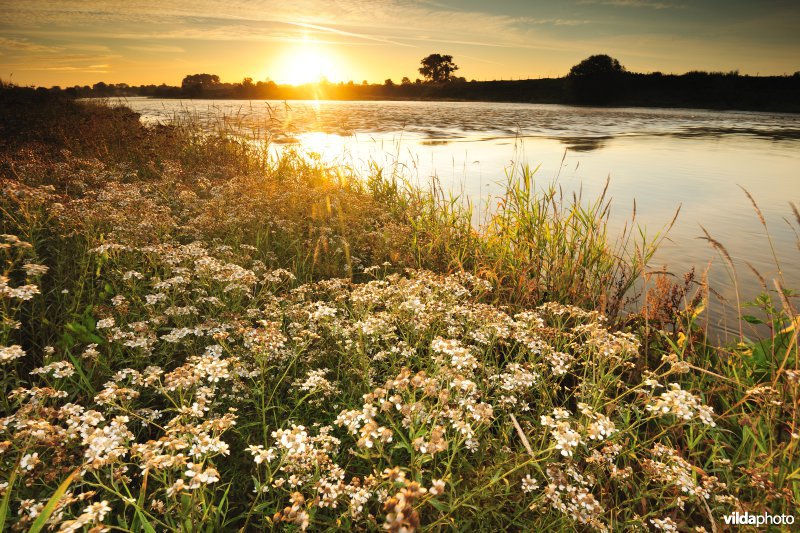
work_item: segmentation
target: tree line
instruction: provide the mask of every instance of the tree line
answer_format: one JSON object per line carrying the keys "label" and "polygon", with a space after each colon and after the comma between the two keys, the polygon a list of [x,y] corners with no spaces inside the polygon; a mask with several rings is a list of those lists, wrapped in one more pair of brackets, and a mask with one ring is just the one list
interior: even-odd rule
{"label": "tree line", "polygon": [[421,60],[418,71],[422,78],[411,79],[405,76],[398,84],[388,78],[383,84],[346,82],[333,83],[325,80],[300,86],[280,85],[272,81],[256,81],[248,77],[239,82],[223,82],[218,75],[205,73],[190,74],[184,77],[180,86],[111,84],[99,82],[91,86],[59,87],[37,90],[62,93],[76,97],[109,97],[144,96],[168,98],[276,99],[280,100],[309,99],[367,100],[374,99],[434,99],[603,105],[618,105],[800,111],[800,71],[788,76],[741,76],[738,71],[724,72],[693,71],[684,74],[642,73],[630,72],[616,59],[604,54],[593,55],[573,66],[565,77],[555,78],[500,81],[468,81],[453,74],[460,69],[449,54],[430,54]]}

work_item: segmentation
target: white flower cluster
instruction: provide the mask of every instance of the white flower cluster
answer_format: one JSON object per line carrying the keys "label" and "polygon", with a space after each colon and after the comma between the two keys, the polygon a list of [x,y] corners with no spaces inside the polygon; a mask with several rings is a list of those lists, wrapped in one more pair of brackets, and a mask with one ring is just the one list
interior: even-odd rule
{"label": "white flower cluster", "polygon": [[670,383],[667,391],[663,392],[658,396],[651,399],[646,408],[649,411],[660,414],[672,414],[684,420],[691,420],[696,417],[704,424],[714,427],[716,424],[713,418],[713,409],[709,406],[705,405],[695,396],[689,392],[682,389],[678,383]]}

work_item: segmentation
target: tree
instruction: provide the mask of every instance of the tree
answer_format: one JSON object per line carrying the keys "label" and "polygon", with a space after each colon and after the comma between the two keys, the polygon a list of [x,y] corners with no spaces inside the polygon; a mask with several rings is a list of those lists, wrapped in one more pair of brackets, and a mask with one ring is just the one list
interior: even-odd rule
{"label": "tree", "polygon": [[388,87],[391,87],[395,85],[392,79],[390,78],[385,80],[384,85]]}
{"label": "tree", "polygon": [[628,78],[626,69],[616,59],[604,54],[591,56],[572,67],[568,76],[568,86],[573,98],[576,103],[602,105],[611,103],[623,97],[628,87]]}
{"label": "tree", "polygon": [[181,87],[184,92],[190,95],[199,95],[206,89],[220,84],[220,79],[218,75],[207,74],[203,73],[203,74],[186,75],[182,81]]}
{"label": "tree", "polygon": [[401,81],[401,84],[404,85],[410,85],[411,83],[410,79],[407,77],[403,77]]}
{"label": "tree", "polygon": [[453,63],[453,58],[451,55],[431,54],[421,60],[422,67],[417,70],[425,77],[427,81],[436,82],[449,82],[452,78],[451,74],[460,68]]}
{"label": "tree", "polygon": [[604,54],[591,56],[572,67],[569,74],[570,77],[589,77],[604,76],[624,73],[627,70],[620,64],[618,60]]}

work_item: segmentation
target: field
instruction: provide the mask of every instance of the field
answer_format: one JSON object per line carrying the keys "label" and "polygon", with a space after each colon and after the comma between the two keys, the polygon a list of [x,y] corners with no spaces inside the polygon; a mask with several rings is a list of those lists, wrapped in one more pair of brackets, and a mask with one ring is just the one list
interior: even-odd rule
{"label": "field", "polygon": [[[760,323],[764,336],[717,346],[704,334],[703,309],[714,288],[690,275],[677,282],[646,267],[663,234],[648,238],[632,223],[626,235],[607,232],[608,200],[564,197],[525,167],[507,176],[507,190],[486,227],[474,228],[469,207],[437,188],[413,188],[394,170],[376,168],[364,176],[291,150],[280,155],[239,138],[191,126],[144,128],[128,110],[64,100],[6,86],[0,96],[0,363],[3,369],[0,426],[0,530],[179,531],[344,530],[723,531],[731,513],[790,515],[800,507],[800,383],[797,298],[781,281],[763,280],[764,294],[755,302],[739,302],[742,323]],[[708,235],[722,262],[732,263],[726,247]],[[789,221],[800,229],[796,206]]]}

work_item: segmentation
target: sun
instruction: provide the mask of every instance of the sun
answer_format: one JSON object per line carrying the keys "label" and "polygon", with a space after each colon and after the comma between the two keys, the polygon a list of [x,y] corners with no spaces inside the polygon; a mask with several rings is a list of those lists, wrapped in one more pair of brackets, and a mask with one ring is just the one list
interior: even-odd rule
{"label": "sun", "polygon": [[305,43],[287,51],[281,58],[278,64],[277,69],[273,76],[277,82],[286,84],[299,85],[318,82],[324,79],[331,81],[337,79],[336,59],[332,54],[316,45]]}

